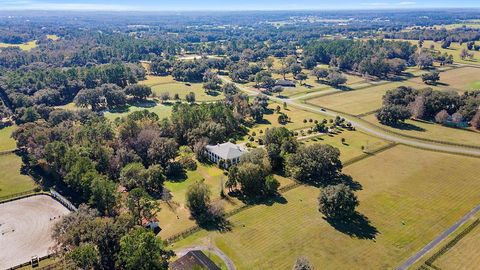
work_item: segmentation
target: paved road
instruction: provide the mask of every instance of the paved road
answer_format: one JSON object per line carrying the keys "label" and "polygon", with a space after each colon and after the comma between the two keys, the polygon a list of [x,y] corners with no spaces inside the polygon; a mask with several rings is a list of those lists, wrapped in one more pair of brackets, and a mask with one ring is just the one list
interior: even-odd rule
{"label": "paved road", "polygon": [[441,242],[469,220],[472,217],[476,214],[480,212],[480,204],[473,209],[465,215],[453,225],[428,244],[418,252],[405,261],[402,265],[397,268],[397,270],[405,270],[409,268],[423,256],[434,248]]}
{"label": "paved road", "polygon": [[194,246],[192,247],[187,248],[177,251],[176,252],[177,256],[179,256],[179,257],[184,255],[190,251],[197,250],[203,250],[212,252],[222,259],[226,266],[227,266],[228,270],[236,270],[236,268],[234,264],[230,259],[229,257],[224,254],[221,250],[215,247],[201,246]]}
{"label": "paved road", "polygon": [[[285,102],[287,104],[295,107],[304,109],[328,116],[333,117],[339,116],[344,118],[356,128],[380,138],[390,141],[403,144],[426,149],[454,153],[480,156],[480,149],[471,148],[434,143],[427,142],[420,139],[413,139],[399,135],[385,132],[366,123],[362,120],[358,118],[344,115],[330,110],[298,103],[291,99],[284,99],[272,96],[269,96],[270,99],[281,103]],[[258,95],[259,92],[249,89],[239,84],[236,84],[239,89],[251,95]],[[232,82],[228,77],[222,77],[223,80],[227,82]]]}

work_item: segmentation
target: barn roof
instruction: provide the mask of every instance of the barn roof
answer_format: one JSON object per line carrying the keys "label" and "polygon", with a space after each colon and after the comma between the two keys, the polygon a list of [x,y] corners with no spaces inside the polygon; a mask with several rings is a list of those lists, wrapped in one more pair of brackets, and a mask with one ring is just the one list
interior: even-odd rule
{"label": "barn roof", "polygon": [[200,267],[207,270],[219,270],[221,269],[200,250],[194,250],[190,251],[186,254],[170,264],[169,267],[170,270],[189,270],[197,268],[195,267]]}

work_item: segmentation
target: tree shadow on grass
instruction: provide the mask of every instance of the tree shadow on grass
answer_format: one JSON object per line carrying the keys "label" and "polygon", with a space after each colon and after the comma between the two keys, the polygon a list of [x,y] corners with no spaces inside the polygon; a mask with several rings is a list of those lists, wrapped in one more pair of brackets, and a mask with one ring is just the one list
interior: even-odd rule
{"label": "tree shadow on grass", "polygon": [[263,205],[272,206],[272,205],[277,203],[281,204],[285,204],[288,202],[284,197],[279,194],[275,195],[276,196],[261,197],[257,197],[245,196],[241,191],[237,190],[228,193],[229,196],[234,197],[241,201],[243,203],[247,205]]}
{"label": "tree shadow on grass", "polygon": [[156,102],[152,100],[146,100],[134,99],[129,101],[129,105],[144,108],[151,108],[157,106],[157,102]]}
{"label": "tree shadow on grass", "polygon": [[346,217],[338,218],[324,218],[328,223],[338,231],[353,237],[361,239],[374,239],[379,232],[371,223],[369,219],[364,215],[360,213],[356,212],[350,216]]}
{"label": "tree shadow on grass", "polygon": [[420,127],[417,126],[412,124],[406,123],[398,123],[400,124],[391,125],[391,127],[402,130],[417,131],[421,132],[425,132],[426,130],[424,128]]}
{"label": "tree shadow on grass", "polygon": [[304,183],[318,188],[322,188],[331,185],[344,184],[348,186],[353,190],[355,191],[362,190],[363,188],[361,184],[353,179],[350,175],[345,175],[347,174],[340,173],[340,174],[329,180],[322,179],[317,181],[305,181]]}
{"label": "tree shadow on grass", "polygon": [[232,230],[232,226],[231,222],[224,217],[220,217],[222,218],[217,218],[213,220],[203,221],[197,221],[198,226],[208,231],[213,231],[224,232],[228,232]]}

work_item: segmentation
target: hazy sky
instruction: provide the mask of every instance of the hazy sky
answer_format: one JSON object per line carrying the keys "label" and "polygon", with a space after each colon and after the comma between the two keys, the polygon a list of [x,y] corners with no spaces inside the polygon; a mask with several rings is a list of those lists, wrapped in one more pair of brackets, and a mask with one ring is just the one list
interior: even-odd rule
{"label": "hazy sky", "polygon": [[0,10],[23,10],[27,9],[34,10],[119,10],[123,11],[128,10],[134,11],[138,10],[149,11],[188,10],[282,10],[343,9],[388,9],[411,8],[454,8],[473,7],[480,8],[480,0],[344,0],[340,1],[324,0],[237,0],[234,1],[230,0],[0,0]]}

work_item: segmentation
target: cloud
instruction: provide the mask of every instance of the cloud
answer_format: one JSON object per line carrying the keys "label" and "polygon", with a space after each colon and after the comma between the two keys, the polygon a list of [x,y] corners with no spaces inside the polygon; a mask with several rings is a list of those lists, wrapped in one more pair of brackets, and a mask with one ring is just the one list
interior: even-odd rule
{"label": "cloud", "polygon": [[416,2],[410,1],[406,1],[404,2],[400,2],[396,4],[402,6],[409,5],[416,5]]}

